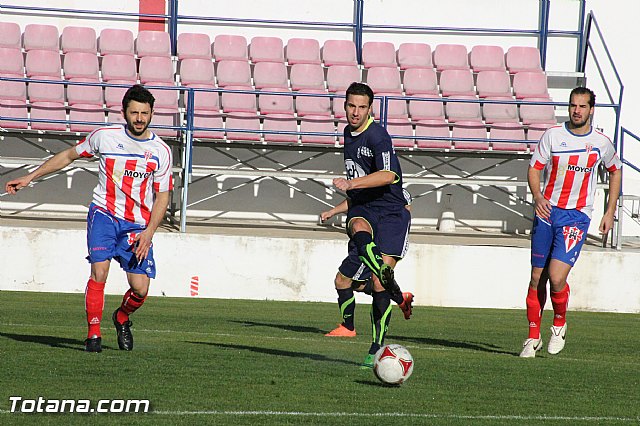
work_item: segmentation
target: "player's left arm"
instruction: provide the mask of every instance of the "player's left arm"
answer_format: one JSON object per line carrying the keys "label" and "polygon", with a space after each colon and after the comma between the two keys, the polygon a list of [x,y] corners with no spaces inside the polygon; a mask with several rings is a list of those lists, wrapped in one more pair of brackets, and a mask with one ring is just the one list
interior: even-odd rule
{"label": "player's left arm", "polygon": [[615,214],[621,186],[621,177],[622,175],[621,170],[619,168],[609,173],[609,189],[608,200],[605,212],[601,220],[599,228],[600,234],[607,234],[613,226]]}
{"label": "player's left arm", "polygon": [[170,198],[169,191],[155,193],[155,200],[151,212],[149,223],[144,231],[136,235],[135,239],[134,252],[139,262],[147,258],[147,256],[152,243],[152,239],[157,229],[163,220],[167,210]]}

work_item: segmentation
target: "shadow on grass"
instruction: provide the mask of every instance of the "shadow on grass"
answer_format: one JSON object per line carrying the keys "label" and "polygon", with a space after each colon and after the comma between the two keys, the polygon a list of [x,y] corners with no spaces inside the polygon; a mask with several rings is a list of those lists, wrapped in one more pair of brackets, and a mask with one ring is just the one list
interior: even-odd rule
{"label": "shadow on grass", "polygon": [[[520,352],[515,352],[507,351],[502,348],[495,345],[485,343],[463,342],[441,339],[414,337],[392,335],[388,335],[386,340],[397,340],[400,342],[412,343],[426,345],[437,346],[493,353],[518,356]],[[249,321],[231,320],[231,322],[253,327],[267,327],[296,332],[318,334],[324,334],[329,330],[322,330],[316,327],[300,326],[287,324],[269,323]]]}
{"label": "shadow on grass", "polygon": [[328,330],[322,330],[315,327],[301,326],[286,324],[265,323],[259,322],[250,321],[230,320],[229,322],[241,324],[252,327],[268,327],[275,328],[288,331],[319,334],[324,334],[328,332]]}
{"label": "shadow on grass", "polygon": [[186,343],[212,346],[229,349],[240,350],[245,350],[257,353],[276,356],[296,358],[304,358],[316,361],[331,362],[359,366],[360,364],[353,361],[344,360],[342,359],[330,358],[324,355],[310,353],[289,351],[271,348],[265,348],[253,346],[207,342],[190,341],[186,341]]}
{"label": "shadow on grass", "polygon": [[423,345],[440,346],[450,348],[457,348],[461,349],[486,352],[500,354],[518,356],[520,352],[507,351],[500,347],[492,344],[472,342],[461,342],[442,339],[424,338],[392,335],[388,335],[385,340],[390,340],[402,342],[419,344]]}
{"label": "shadow on grass", "polygon": [[[29,335],[23,334],[17,334],[0,332],[0,336],[20,342],[32,343],[36,343],[52,347],[71,350],[84,351],[84,340],[72,339],[55,336]],[[109,347],[102,345],[103,349],[109,349]]]}

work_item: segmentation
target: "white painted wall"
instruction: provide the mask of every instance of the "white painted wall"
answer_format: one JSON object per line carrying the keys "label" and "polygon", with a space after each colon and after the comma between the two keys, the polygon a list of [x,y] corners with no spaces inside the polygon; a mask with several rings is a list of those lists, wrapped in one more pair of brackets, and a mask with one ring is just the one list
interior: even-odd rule
{"label": "white painted wall", "polygon": [[[149,294],[155,296],[190,297],[192,277],[199,277],[198,297],[214,298],[335,302],[336,297],[332,282],[338,266],[346,254],[346,237],[338,234],[335,239],[315,239],[164,233],[160,232],[153,239],[158,272]],[[529,250],[525,248],[412,244],[408,256],[398,265],[396,276],[403,289],[414,292],[417,305],[486,308],[523,308],[529,277]],[[83,292],[89,275],[89,266],[85,259],[86,243],[84,230],[68,230],[0,227],[0,260],[0,290],[59,292]],[[640,258],[640,253],[584,250],[569,280],[572,286],[571,309],[622,312],[640,312],[640,270],[632,267]],[[106,288],[108,294],[123,294],[128,288],[124,274],[114,262]],[[358,303],[370,303],[369,298],[359,294]]]}

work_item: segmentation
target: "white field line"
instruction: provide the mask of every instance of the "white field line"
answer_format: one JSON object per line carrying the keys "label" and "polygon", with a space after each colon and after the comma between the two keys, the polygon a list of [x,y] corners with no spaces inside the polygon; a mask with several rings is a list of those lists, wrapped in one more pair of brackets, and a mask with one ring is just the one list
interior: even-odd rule
{"label": "white field line", "polygon": [[[245,411],[205,410],[181,411],[167,411],[159,410],[146,413],[144,415],[175,416],[191,415],[200,416],[254,416],[273,417],[277,416],[298,417],[314,417],[329,418],[333,417],[350,418],[411,418],[465,420],[507,420],[530,421],[555,421],[592,422],[597,423],[610,421],[627,422],[640,422],[640,417],[586,416],[539,416],[517,415],[468,415],[423,413],[359,413],[337,412],[309,412],[287,411],[261,411],[257,410]],[[10,414],[9,410],[0,410],[0,414]]]}

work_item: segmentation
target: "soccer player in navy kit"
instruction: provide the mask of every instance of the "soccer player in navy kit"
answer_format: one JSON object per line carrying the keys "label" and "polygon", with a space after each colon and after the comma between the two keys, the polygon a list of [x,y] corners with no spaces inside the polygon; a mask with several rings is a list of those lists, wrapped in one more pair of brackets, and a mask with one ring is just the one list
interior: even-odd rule
{"label": "soccer player in navy kit", "polygon": [[334,187],[347,193],[348,198],[337,206],[321,214],[322,222],[339,213],[347,213],[347,232],[349,236],[348,255],[341,264],[334,281],[342,320],[338,327],[326,335],[338,337],[352,337],[356,335],[354,323],[355,302],[354,290],[371,292],[373,299],[371,311],[371,319],[373,327],[373,341],[362,366],[372,368],[374,355],[383,344],[391,315],[391,299],[399,305],[406,319],[410,319],[413,297],[411,293],[402,293],[393,276],[393,268],[406,252],[411,218],[406,197],[402,187],[402,172],[389,135],[385,129],[374,121],[370,115],[373,101],[373,93],[370,87],[362,83],[352,83],[346,91],[345,109],[348,123],[344,131],[344,158],[347,178],[337,178],[333,180]]}

